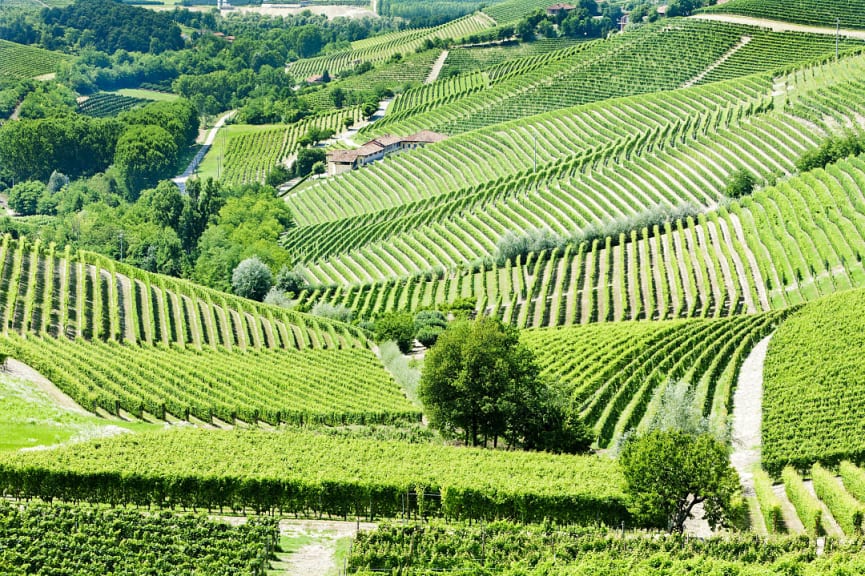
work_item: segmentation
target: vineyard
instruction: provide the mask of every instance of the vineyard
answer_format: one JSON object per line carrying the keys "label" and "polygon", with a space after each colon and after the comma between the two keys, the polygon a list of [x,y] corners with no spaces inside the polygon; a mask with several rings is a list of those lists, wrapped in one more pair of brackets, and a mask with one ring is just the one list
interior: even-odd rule
{"label": "vineyard", "polygon": [[0,572],[10,576],[33,574],[64,574],[91,575],[120,573],[132,576],[158,573],[167,576],[183,575],[193,573],[266,575],[271,567],[271,555],[278,543],[276,522],[268,519],[253,519],[236,528],[213,521],[203,516],[180,515],[164,512],[155,515],[123,510],[60,505],[33,504],[17,505],[1,502],[0,507]]}
{"label": "vineyard", "polygon": [[4,40],[0,40],[0,79],[24,79],[54,73],[61,62],[66,61],[69,57],[59,53],[14,43]]}
{"label": "vineyard", "polygon": [[694,393],[695,409],[708,419],[712,429],[721,436],[725,434],[736,380],[742,363],[754,345],[775,330],[783,315],[768,314],[749,316],[742,315],[722,320],[693,320],[685,322],[623,323],[556,330],[526,331],[523,339],[535,353],[545,375],[562,383],[570,390],[572,410],[586,423],[592,426],[600,447],[608,447],[629,430],[646,428],[656,412],[665,388],[684,381]]}
{"label": "vineyard", "polygon": [[364,424],[415,421],[419,416],[367,346],[365,334],[357,328],[258,304],[173,279],[150,274],[92,254],[61,252],[5,237],[0,247],[0,297],[4,303],[2,351],[38,369],[78,403],[91,410],[117,416],[151,419],[194,418],[203,422],[292,423]]}
{"label": "vineyard", "polygon": [[[218,178],[231,196],[293,162],[310,133],[361,128],[315,144],[323,150],[348,149],[372,138],[434,131],[448,138],[389,155],[357,171],[304,179],[282,195],[294,222],[278,240],[292,266],[263,304],[58,244],[76,188],[40,189],[37,206],[57,205],[51,215],[5,219],[0,244],[0,390],[0,427],[16,437],[0,445],[0,572],[14,574],[344,574],[566,576],[604,574],[809,575],[865,573],[865,393],[865,44],[860,35],[811,34],[698,18],[662,17],[595,40],[564,38],[565,26],[543,21],[535,42],[523,42],[528,14],[557,8],[539,0],[390,0],[377,8],[422,26],[368,37],[372,30],[404,27],[387,19],[353,30],[331,21],[319,56],[288,63],[298,96],[281,103],[310,115],[292,124],[229,124],[214,134],[197,176]],[[517,330],[539,390],[532,431],[512,422],[531,386],[478,402],[479,412],[509,434],[467,430],[438,415],[431,374],[449,349],[428,350],[449,321],[490,316]],[[714,527],[718,496],[705,499],[705,517],[685,526],[694,537],[645,531],[671,516],[634,496],[628,439],[670,426],[706,431],[725,445],[715,450],[722,464],[730,459],[742,481],[721,534]],[[862,1],[732,0],[700,11],[865,30]],[[60,70],[66,55],[0,41],[0,79],[27,79]],[[103,118],[171,94],[136,90],[79,97],[79,113]],[[235,42],[202,36],[238,67],[251,47],[240,12],[212,17]],[[350,542],[302,533],[286,537],[287,516],[298,524],[377,523]],[[166,55],[179,76],[205,66],[206,49],[194,58]],[[282,561],[329,553],[335,554],[314,569]],[[184,16],[193,47],[205,16]],[[443,361],[470,363],[481,347],[469,347]],[[318,25],[312,16],[285,19],[286,28]],[[30,190],[12,185],[4,194],[13,206]],[[86,192],[101,199],[102,176],[87,182]],[[270,48],[251,60],[296,57]],[[459,386],[476,386],[471,365],[459,377]],[[303,81],[327,71],[331,82]],[[294,32],[260,27],[270,37]],[[483,448],[464,446],[471,432]]]}
{"label": "vineyard", "polygon": [[284,163],[296,153],[299,146],[297,141],[307,134],[311,128],[330,129],[339,132],[343,130],[345,120],[349,118],[356,122],[361,118],[360,108],[353,107],[302,120],[292,125],[264,125],[260,126],[240,125],[232,125],[224,129],[224,136],[220,135],[198,169],[201,177],[218,177],[221,182],[230,185],[236,185],[256,182],[264,183],[266,176],[277,164]]}
{"label": "vineyard", "polygon": [[343,71],[354,68],[358,63],[369,62],[375,65],[385,62],[396,54],[411,54],[427,40],[448,39],[457,40],[489,28],[493,25],[489,18],[475,13],[433,28],[415,29],[391,33],[353,42],[351,49],[324,56],[297,61],[288,66],[288,73],[297,78],[305,78],[315,74],[321,74],[326,71],[333,77]]}
{"label": "vineyard", "polygon": [[349,560],[349,574],[369,575],[382,572],[397,574],[431,574],[436,573],[528,575],[646,574],[661,575],[688,574],[744,574],[756,576],[784,573],[793,569],[796,573],[814,575],[860,571],[865,561],[859,546],[833,540],[827,541],[825,556],[813,555],[813,543],[804,538],[788,536],[766,541],[756,541],[750,535],[732,535],[704,540],[678,536],[627,534],[623,539],[619,533],[601,528],[582,528],[541,525],[526,526],[503,522],[493,522],[485,524],[384,524],[374,532],[361,532],[355,542]]}
{"label": "vineyard", "polygon": [[809,25],[835,28],[837,22],[843,28],[865,28],[865,13],[857,3],[847,0],[806,1],[798,0],[733,0],[703,10],[712,13],[725,13],[792,22]]}
{"label": "vineyard", "polygon": [[141,105],[147,103],[147,100],[110,93],[97,93],[79,102],[78,108],[80,113],[94,117],[112,117],[122,112]]}
{"label": "vineyard", "polygon": [[823,299],[808,305],[782,325],[772,341],[766,367],[765,382],[767,398],[764,402],[763,455],[764,467],[775,474],[788,463],[802,470],[816,461],[833,466],[846,459],[862,462],[865,451],[862,441],[862,396],[858,388],[865,366],[860,355],[865,295],[862,291],[853,291]]}
{"label": "vineyard", "polygon": [[331,437],[308,432],[210,431],[195,429],[175,429],[152,434],[125,435],[107,440],[78,444],[60,451],[14,454],[0,458],[0,490],[10,495],[143,505],[178,505],[189,508],[273,511],[342,518],[359,517],[444,516],[453,519],[501,518],[528,521],[550,520],[583,524],[601,521],[615,524],[628,517],[623,501],[621,473],[613,460],[598,456],[574,456],[448,447],[439,445]]}

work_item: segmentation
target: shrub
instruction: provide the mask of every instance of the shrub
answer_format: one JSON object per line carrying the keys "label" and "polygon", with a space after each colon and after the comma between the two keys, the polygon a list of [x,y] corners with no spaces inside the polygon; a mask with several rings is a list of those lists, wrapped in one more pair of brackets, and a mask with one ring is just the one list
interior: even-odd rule
{"label": "shrub", "polygon": [[747,169],[740,169],[733,173],[728,179],[725,188],[725,195],[731,198],[740,198],[751,193],[756,185],[756,179]]}
{"label": "shrub", "polygon": [[430,348],[436,343],[440,334],[444,331],[445,327],[434,325],[428,325],[420,328],[417,332],[415,338],[425,347]]}
{"label": "shrub", "polygon": [[441,311],[433,310],[424,310],[417,313],[414,318],[414,330],[417,332],[426,327],[433,327],[437,326],[443,328],[447,327],[447,320],[445,316]]}
{"label": "shrub", "polygon": [[302,268],[298,267],[291,269],[287,266],[283,266],[276,275],[275,285],[280,291],[296,295],[308,287],[308,283],[304,272]]}
{"label": "shrub", "polygon": [[264,299],[264,303],[282,308],[290,308],[293,306],[293,302],[289,296],[284,292],[278,289],[278,287],[274,286],[268,292]]}
{"label": "shrub", "polygon": [[865,149],[865,137],[851,131],[842,136],[831,137],[823,141],[819,147],[805,152],[796,162],[796,167],[800,172],[804,172],[823,167],[846,157],[861,154]]}
{"label": "shrub", "polygon": [[232,273],[232,288],[234,293],[242,297],[258,301],[262,301],[270,289],[273,281],[271,270],[256,256],[241,261]]}
{"label": "shrub", "polygon": [[405,354],[409,353],[413,347],[414,329],[414,322],[411,314],[402,312],[392,312],[383,315],[376,319],[374,327],[374,332],[376,341],[381,342],[392,340],[396,342],[400,350]]}
{"label": "shrub", "polygon": [[342,305],[334,305],[324,302],[318,302],[313,307],[311,311],[313,315],[342,322],[349,323],[354,319],[354,312],[350,309]]}

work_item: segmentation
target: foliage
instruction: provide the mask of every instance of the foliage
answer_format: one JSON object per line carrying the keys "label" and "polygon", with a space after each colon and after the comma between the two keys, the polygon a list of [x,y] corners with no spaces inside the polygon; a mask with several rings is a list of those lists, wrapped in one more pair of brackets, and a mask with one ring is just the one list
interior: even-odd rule
{"label": "foliage", "polygon": [[308,283],[304,270],[300,267],[290,268],[287,266],[282,266],[279,270],[275,278],[275,287],[282,292],[296,295],[308,287]]}
{"label": "foliage", "polygon": [[496,246],[495,257],[497,265],[502,266],[510,259],[513,263],[520,256],[524,257],[530,253],[553,249],[564,244],[564,240],[548,229],[531,229],[523,237],[509,231],[500,238]]}
{"label": "foliage", "polygon": [[8,193],[8,202],[10,207],[19,215],[32,215],[38,212],[37,207],[39,200],[47,191],[45,185],[37,181],[25,181],[17,184],[10,189]]}
{"label": "foliage", "polygon": [[272,286],[273,278],[270,269],[256,256],[244,260],[239,263],[232,273],[232,288],[234,293],[242,297],[258,301],[262,301]]}
{"label": "foliage", "polygon": [[61,496],[71,500],[221,508],[337,516],[396,517],[406,513],[462,519],[506,518],[528,522],[544,520],[571,524],[604,523],[616,525],[629,518],[625,509],[621,475],[615,462],[608,458],[475,449],[360,438],[330,436],[287,429],[278,433],[256,430],[226,431],[177,428],[150,434],[124,435],[40,453],[19,453],[0,457],[0,490],[13,496],[38,495],[47,499]]}
{"label": "foliage", "polygon": [[353,319],[354,314],[352,310],[344,306],[338,305],[335,306],[327,303],[318,303],[311,310],[312,315],[346,323],[350,323]]}
{"label": "foliage", "polygon": [[439,336],[443,333],[444,329],[443,327],[435,325],[424,325],[416,330],[415,335],[415,339],[419,341],[424,347],[429,348],[433,346],[437,341]]}
{"label": "foliage", "polygon": [[728,198],[740,198],[749,194],[753,191],[756,184],[756,178],[748,171],[744,169],[735,172],[728,178],[724,193]]}
{"label": "foliage", "polygon": [[411,314],[405,313],[392,312],[383,315],[376,318],[374,326],[374,333],[376,341],[380,342],[395,341],[400,349],[404,354],[408,354],[412,349],[414,333],[414,322]]}
{"label": "foliage", "polygon": [[278,543],[278,528],[276,520],[255,518],[238,526],[231,526],[209,519],[203,515],[181,515],[166,511],[155,514],[119,509],[58,504],[12,504],[4,502],[0,504],[0,524],[4,527],[0,540],[4,553],[0,563],[0,569],[4,574],[17,575],[44,573],[89,575],[119,573],[135,576],[157,572],[167,576],[176,576],[198,572],[213,574],[247,574],[251,576],[266,576],[270,567],[270,555]]}
{"label": "foliage", "polygon": [[844,158],[860,154],[865,150],[865,135],[849,132],[842,136],[832,136],[823,141],[819,147],[806,151],[796,162],[796,168],[801,172],[822,168]]}
{"label": "foliage", "polygon": [[231,272],[245,257],[258,256],[270,269],[278,269],[289,263],[289,254],[276,244],[277,239],[292,223],[291,214],[285,202],[275,197],[270,188],[250,189],[246,194],[228,199],[203,232],[198,245],[199,253],[192,276],[198,282],[217,289],[226,290],[231,286]]}
{"label": "foliage", "polygon": [[42,15],[42,19],[47,29],[51,31],[51,36],[45,39],[48,46],[52,47],[65,41],[64,36],[77,37],[78,43],[83,46],[90,45],[101,51],[112,53],[118,50],[125,50],[131,52],[149,52],[155,54],[168,50],[176,50],[182,48],[184,44],[179,26],[171,20],[170,15],[108,0],[77,0],[73,4],[64,8],[47,9]]}
{"label": "foliage", "polygon": [[739,489],[738,477],[729,464],[729,449],[709,434],[695,436],[684,432],[656,430],[628,441],[619,457],[625,478],[632,512],[639,521],[648,525],[666,528],[672,532],[681,533],[695,506],[702,503],[704,507],[704,515],[712,527],[721,526],[728,522],[734,499]]}
{"label": "foliage", "polygon": [[296,160],[293,166],[293,173],[295,177],[303,177],[313,173],[314,166],[318,163],[326,161],[326,153],[323,149],[317,148],[303,148],[298,151]]}
{"label": "foliage", "polygon": [[[568,450],[573,448],[585,450],[590,442],[584,440],[566,441],[556,435],[567,428],[565,415],[550,398],[558,398],[539,377],[539,369],[530,350],[520,342],[518,332],[492,319],[479,319],[472,322],[463,320],[454,322],[440,335],[436,344],[427,354],[420,384],[419,395],[426,409],[431,425],[447,436],[462,436],[466,444],[475,446],[492,441],[494,448],[501,437],[511,446],[525,446],[532,449]],[[584,429],[576,435],[588,436]]]}
{"label": "foliage", "polygon": [[681,381],[677,383],[670,383],[657,389],[662,392],[658,408],[647,427],[647,430],[670,431],[678,431],[693,435],[709,433],[708,419],[703,416],[703,411],[696,399],[697,390],[687,382]]}

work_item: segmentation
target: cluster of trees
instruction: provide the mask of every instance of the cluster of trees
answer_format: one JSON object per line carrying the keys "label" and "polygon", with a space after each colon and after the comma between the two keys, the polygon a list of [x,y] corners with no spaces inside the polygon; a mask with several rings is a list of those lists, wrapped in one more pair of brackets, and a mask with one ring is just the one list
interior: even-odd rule
{"label": "cluster of trees", "polygon": [[804,153],[796,162],[796,168],[802,172],[824,167],[844,158],[865,153],[865,134],[849,131],[844,134],[830,137],[823,141],[820,146]]}
{"label": "cluster of trees", "polygon": [[420,2],[409,2],[397,0],[379,0],[377,7],[378,13],[382,15],[402,18],[409,21],[412,27],[427,27],[436,26],[474,12],[484,6],[484,2],[477,0],[427,0]]}
{"label": "cluster of trees", "polygon": [[127,200],[134,201],[141,190],[154,185],[159,179],[171,176],[177,164],[179,152],[193,143],[197,135],[199,123],[196,110],[188,101],[180,100],[175,102],[158,102],[126,112],[113,119],[98,119],[72,114],[52,116],[58,110],[52,108],[41,110],[49,116],[6,123],[0,129],[0,163],[5,169],[4,179],[17,182],[29,180],[47,181],[54,171],[58,171],[73,179],[92,176],[113,166],[117,173],[117,179]]}
{"label": "cluster of trees", "polygon": [[179,26],[172,20],[170,15],[109,0],[77,0],[72,4],[63,8],[47,8],[42,12],[43,33],[40,40],[49,49],[66,49],[72,43],[81,46],[91,46],[101,51],[111,53],[121,49],[131,51],[158,54],[167,50],[177,50],[185,47]]}
{"label": "cluster of trees", "polygon": [[511,447],[558,452],[575,453],[587,451],[593,440],[587,427],[569,411],[565,401],[567,396],[553,384],[544,381],[531,351],[519,341],[519,331],[490,317],[473,320],[457,320],[441,333],[436,344],[426,355],[419,392],[431,425],[447,437],[462,437],[465,443],[475,446],[492,444],[495,448],[501,438]]}
{"label": "cluster of trees", "polygon": [[554,15],[548,15],[540,10],[526,16],[516,25],[515,33],[522,41],[531,41],[538,35],[548,38],[563,36],[578,38],[594,38],[605,37],[609,32],[618,28],[618,22],[623,13],[620,6],[605,2],[601,10],[595,0],[579,0],[575,5],[575,9],[566,12],[562,11]]}

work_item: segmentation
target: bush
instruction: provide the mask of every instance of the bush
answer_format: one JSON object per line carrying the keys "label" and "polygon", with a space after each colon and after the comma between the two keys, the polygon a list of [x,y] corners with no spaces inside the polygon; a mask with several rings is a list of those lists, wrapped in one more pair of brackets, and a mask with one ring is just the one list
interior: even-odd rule
{"label": "bush", "polygon": [[37,209],[40,198],[45,192],[46,188],[41,182],[35,181],[25,181],[17,184],[10,189],[8,196],[8,204],[18,215],[32,215],[37,213]]}
{"label": "bush", "polygon": [[447,325],[447,320],[445,316],[441,311],[433,310],[424,310],[417,313],[414,318],[414,330],[417,332],[426,327],[437,327],[445,328]]}
{"label": "bush", "polygon": [[416,333],[415,337],[424,347],[429,348],[433,346],[437,342],[439,335],[443,332],[445,328],[441,326],[429,325],[420,328]]}
{"label": "bush", "polygon": [[804,172],[820,168],[844,158],[860,154],[865,150],[865,137],[851,131],[842,136],[831,137],[825,140],[818,148],[807,151],[796,161],[796,167],[800,172]]}
{"label": "bush", "polygon": [[272,274],[269,268],[256,256],[254,256],[239,263],[232,273],[232,288],[234,293],[242,297],[258,301],[262,301],[270,289],[273,281]]}
{"label": "bush", "polygon": [[756,179],[747,169],[740,169],[735,172],[728,178],[725,189],[725,195],[730,198],[740,198],[751,193],[756,185]]}
{"label": "bush", "polygon": [[502,266],[509,260],[513,261],[519,256],[524,256],[530,253],[551,249],[564,245],[567,241],[548,229],[534,229],[521,236],[509,231],[504,234],[497,243],[495,258],[498,265]]}
{"label": "bush", "polygon": [[283,266],[276,275],[275,283],[275,287],[281,291],[290,294],[297,295],[309,286],[302,268],[298,267],[291,269],[287,266]]}
{"label": "bush", "polygon": [[311,311],[313,315],[329,319],[346,323],[350,323],[354,317],[354,312],[350,309],[342,305],[334,305],[324,302],[318,302],[313,307]]}
{"label": "bush", "polygon": [[282,164],[278,164],[269,171],[266,177],[266,183],[268,186],[277,187],[282,184],[291,180],[293,175],[291,171]]}
{"label": "bush", "polygon": [[274,286],[268,292],[264,299],[264,303],[282,308],[290,308],[293,306],[293,302],[289,296],[284,292],[278,289],[278,287]]}
{"label": "bush", "polygon": [[381,342],[392,340],[396,342],[400,350],[404,354],[408,354],[412,350],[414,335],[414,322],[411,314],[402,312],[392,312],[383,315],[376,319],[374,327],[374,333],[376,341]]}

